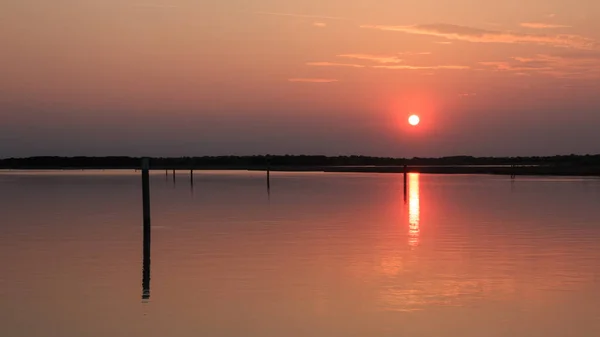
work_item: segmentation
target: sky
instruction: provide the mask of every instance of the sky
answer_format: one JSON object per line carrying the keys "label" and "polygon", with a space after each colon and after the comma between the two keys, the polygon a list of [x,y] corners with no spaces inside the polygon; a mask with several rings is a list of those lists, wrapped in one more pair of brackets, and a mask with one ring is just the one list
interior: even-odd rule
{"label": "sky", "polygon": [[[45,155],[91,155],[174,156],[284,154],[368,155],[403,157],[431,157],[457,155],[502,156],[600,153],[600,6],[598,0],[243,0],[3,0],[0,4],[0,158]],[[421,125],[411,128],[406,121],[410,114],[420,115]]]}

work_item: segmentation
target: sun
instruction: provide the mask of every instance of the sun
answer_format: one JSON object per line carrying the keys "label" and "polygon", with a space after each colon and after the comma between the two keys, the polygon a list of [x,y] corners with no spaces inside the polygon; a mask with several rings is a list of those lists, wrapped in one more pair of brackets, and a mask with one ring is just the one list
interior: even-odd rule
{"label": "sun", "polygon": [[419,124],[420,123],[420,119],[419,116],[415,115],[411,115],[408,119],[409,124],[413,126],[415,126]]}

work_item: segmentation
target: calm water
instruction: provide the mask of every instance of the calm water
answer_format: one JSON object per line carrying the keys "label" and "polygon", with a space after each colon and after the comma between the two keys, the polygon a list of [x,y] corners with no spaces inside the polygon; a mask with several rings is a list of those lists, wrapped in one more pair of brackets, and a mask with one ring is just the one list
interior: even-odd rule
{"label": "calm water", "polygon": [[196,172],[194,190],[189,185],[189,175],[181,171],[175,183],[161,171],[151,176],[152,229],[150,300],[142,301],[142,215],[140,175],[134,172],[0,172],[0,335],[5,337],[154,336],[294,337],[299,336],[449,336],[466,337],[497,336],[600,336],[600,179],[518,178],[514,183],[505,177],[489,176],[410,175],[405,202],[402,175],[297,173],[273,173],[269,197],[263,173]]}

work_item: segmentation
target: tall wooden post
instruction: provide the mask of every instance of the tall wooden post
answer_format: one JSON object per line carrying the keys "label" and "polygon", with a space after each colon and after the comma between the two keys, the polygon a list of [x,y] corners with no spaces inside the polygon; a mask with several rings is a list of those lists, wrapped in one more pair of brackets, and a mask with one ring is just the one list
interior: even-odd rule
{"label": "tall wooden post", "polygon": [[143,290],[142,295],[142,300],[148,300],[150,296],[150,250],[151,230],[150,207],[150,197],[149,174],[149,158],[142,158],[142,179],[143,201],[143,255],[142,286]]}

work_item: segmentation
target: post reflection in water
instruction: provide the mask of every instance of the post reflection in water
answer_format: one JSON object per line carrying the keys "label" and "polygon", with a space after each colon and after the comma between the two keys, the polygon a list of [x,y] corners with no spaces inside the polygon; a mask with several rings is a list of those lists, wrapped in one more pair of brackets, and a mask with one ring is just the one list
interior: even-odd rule
{"label": "post reflection in water", "polygon": [[150,226],[144,227],[143,244],[143,255],[142,278],[142,301],[147,302],[150,298],[150,252],[151,246],[150,239],[151,231]]}
{"label": "post reflection in water", "polygon": [[409,216],[409,236],[408,242],[410,246],[415,247],[419,245],[419,237],[420,229],[419,225],[420,217],[420,211],[419,188],[419,173],[409,173]]}

